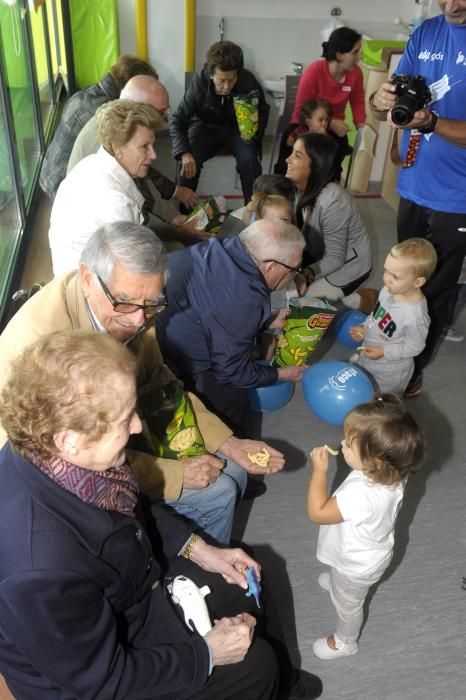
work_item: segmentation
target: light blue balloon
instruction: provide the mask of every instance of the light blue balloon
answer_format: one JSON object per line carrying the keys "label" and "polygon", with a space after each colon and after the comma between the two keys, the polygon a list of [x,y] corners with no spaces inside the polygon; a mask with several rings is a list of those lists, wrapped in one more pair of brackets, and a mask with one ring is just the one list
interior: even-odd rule
{"label": "light blue balloon", "polygon": [[341,426],[347,414],[356,406],[373,399],[374,391],[373,385],[367,375],[359,368],[351,364],[339,361],[321,361],[309,367],[304,373],[302,383],[304,397],[309,407],[318,417],[335,426]]}
{"label": "light blue balloon", "polygon": [[367,314],[362,312],[350,310],[338,316],[334,323],[334,329],[338,340],[347,347],[354,348],[361,344],[361,341],[354,341],[349,334],[349,329],[350,327],[363,324],[367,318]]}
{"label": "light blue balloon", "polygon": [[[277,410],[281,408],[292,398],[294,391],[294,382],[290,381],[285,381],[279,380],[273,384],[266,386],[252,388],[248,390],[248,396],[251,407],[255,412],[269,412]],[[258,364],[269,365],[272,363],[261,359]]]}

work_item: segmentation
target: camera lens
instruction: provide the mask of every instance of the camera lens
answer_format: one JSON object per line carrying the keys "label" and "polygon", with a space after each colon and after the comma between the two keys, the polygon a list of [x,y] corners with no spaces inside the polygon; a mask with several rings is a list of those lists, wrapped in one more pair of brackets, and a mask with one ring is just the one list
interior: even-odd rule
{"label": "camera lens", "polygon": [[391,114],[391,118],[394,124],[398,126],[404,126],[410,122],[413,119],[414,113],[411,108],[404,104],[399,102],[392,109]]}

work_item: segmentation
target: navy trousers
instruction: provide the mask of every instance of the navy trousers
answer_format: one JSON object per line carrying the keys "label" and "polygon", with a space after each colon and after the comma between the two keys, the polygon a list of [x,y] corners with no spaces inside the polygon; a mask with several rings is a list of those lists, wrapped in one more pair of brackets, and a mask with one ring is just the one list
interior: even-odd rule
{"label": "navy trousers", "polygon": [[236,168],[240,178],[245,204],[251,199],[255,179],[262,174],[262,168],[259,156],[259,145],[256,141],[246,142],[242,139],[237,130],[225,129],[216,129],[197,124],[189,129],[188,136],[191,147],[191,152],[197,162],[197,172],[195,178],[188,178],[180,175],[181,161],[177,161],[177,183],[181,186],[188,187],[196,191],[201,171],[204,163],[216,155],[219,149],[226,147],[231,151],[236,161]]}

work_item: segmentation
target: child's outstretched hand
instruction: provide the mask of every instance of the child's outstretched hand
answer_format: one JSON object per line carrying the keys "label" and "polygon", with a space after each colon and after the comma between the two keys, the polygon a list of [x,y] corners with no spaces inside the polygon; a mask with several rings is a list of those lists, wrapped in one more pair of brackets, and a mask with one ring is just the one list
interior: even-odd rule
{"label": "child's outstretched hand", "polygon": [[329,461],[329,455],[328,451],[327,446],[319,446],[312,449],[310,457],[313,468],[314,471],[318,471],[326,473],[328,471]]}
{"label": "child's outstretched hand", "polygon": [[381,359],[384,355],[384,351],[382,347],[376,346],[363,346],[362,351],[368,358],[372,360],[376,360]]}
{"label": "child's outstretched hand", "polygon": [[365,332],[364,327],[363,325],[356,325],[358,326],[353,326],[348,329],[348,332],[350,336],[353,340],[358,342],[364,340],[365,336]]}

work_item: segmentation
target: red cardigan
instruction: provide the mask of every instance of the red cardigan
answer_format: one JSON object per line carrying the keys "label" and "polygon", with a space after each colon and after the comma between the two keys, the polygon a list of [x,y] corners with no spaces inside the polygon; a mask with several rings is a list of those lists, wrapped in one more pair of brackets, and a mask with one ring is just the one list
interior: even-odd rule
{"label": "red cardigan", "polygon": [[358,65],[352,70],[346,72],[343,82],[338,82],[330,75],[327,60],[322,58],[310,64],[305,70],[300,80],[297,93],[294,112],[290,123],[299,123],[299,117],[301,106],[304,102],[310,99],[326,99],[330,104],[332,108],[331,118],[343,120],[348,99],[351,105],[355,126],[364,125],[366,117],[364,99],[363,74]]}

